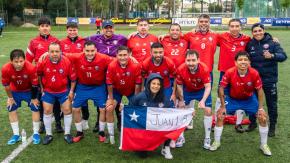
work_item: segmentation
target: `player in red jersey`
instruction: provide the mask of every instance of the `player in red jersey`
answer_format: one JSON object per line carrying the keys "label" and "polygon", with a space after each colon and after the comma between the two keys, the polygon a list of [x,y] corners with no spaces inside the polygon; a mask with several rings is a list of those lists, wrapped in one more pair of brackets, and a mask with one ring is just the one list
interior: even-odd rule
{"label": "player in red jersey", "polygon": [[[50,43],[55,42],[59,43],[59,40],[55,37],[50,34],[51,30],[51,23],[49,19],[45,17],[41,17],[38,21],[39,29],[38,27],[39,32],[39,36],[36,37],[31,40],[28,46],[26,53],[26,60],[32,63],[34,61],[36,66],[38,62],[38,61],[43,54],[47,53]],[[59,133],[63,132],[63,129],[61,125],[61,114],[60,105],[57,101],[56,103],[53,110],[56,123],[56,131]],[[41,127],[39,132],[42,133],[44,132],[43,116],[43,112],[42,103],[39,108],[40,114]],[[39,91],[38,99],[41,101],[41,91]]]}
{"label": "player in red jersey", "polygon": [[175,23],[174,23],[170,25],[169,32],[169,36],[166,36],[160,41],[164,48],[164,56],[165,56],[171,59],[174,63],[177,69],[182,63],[183,64],[185,60],[185,56],[188,46],[188,44],[186,40],[180,37],[181,35],[181,27],[179,24]]}
{"label": "player in red jersey", "polygon": [[[104,54],[98,53],[95,44],[91,41],[87,41],[84,45],[84,53],[79,57],[70,58],[72,59],[76,69],[78,83],[75,91],[75,95],[73,103],[73,111],[76,129],[77,129],[77,133],[73,140],[75,142],[79,142],[84,136],[81,121],[81,107],[83,103],[90,99],[94,101],[94,105],[99,108],[100,112],[99,129],[99,138],[100,142],[104,142],[106,139],[104,131],[106,123],[106,116],[113,114],[111,110],[107,110],[106,107],[107,94],[106,90],[105,79],[107,68],[109,64],[112,60],[112,58]],[[110,126],[108,124],[108,130],[111,130]],[[110,121],[107,123],[111,123]]]}
{"label": "player in red jersey", "polygon": [[[69,59],[64,56],[61,56],[61,49],[59,43],[50,43],[48,51],[48,56],[42,61],[38,63],[37,67],[37,71],[41,85],[43,106],[44,110],[44,120],[46,135],[43,141],[43,145],[49,144],[53,140],[51,127],[52,121],[52,116],[53,106],[56,100],[61,104],[61,108],[64,115],[64,124],[65,134],[64,138],[67,143],[72,143],[72,137],[70,133],[72,119],[71,104],[74,93],[73,91],[76,84],[75,79],[76,81],[76,74],[72,65]],[[70,92],[68,88],[69,80],[71,85]]]}
{"label": "player in red jersey", "polygon": [[[60,43],[63,55],[68,56],[66,57],[70,58],[69,55],[76,55],[78,56],[82,54],[83,52],[84,45],[85,41],[85,39],[84,39],[78,35],[78,24],[73,22],[69,22],[66,26],[67,30],[67,37],[60,41]],[[82,119],[83,130],[85,130],[89,129],[88,121],[89,117],[89,114],[88,103],[85,103],[82,107],[82,115],[83,121]]]}
{"label": "player in red jersey", "polygon": [[[116,60],[115,60],[109,64],[106,77],[107,88],[108,92],[108,99],[106,103],[106,105],[107,109],[114,110],[114,109],[117,105],[117,104],[122,102],[122,96],[126,96],[127,97],[129,101],[134,95],[140,92],[141,88],[142,81],[141,72],[141,67],[138,63],[133,63],[129,56],[130,50],[125,46],[120,46],[117,51]],[[112,114],[107,117],[107,120],[108,130],[111,125],[112,130],[110,131],[109,129],[110,141],[113,145],[114,141],[114,140],[111,135],[114,135],[114,117],[113,112],[111,112]]]}
{"label": "player in red jersey", "polygon": [[[190,50],[186,54],[186,58],[185,63],[180,66],[177,70],[177,76],[176,80],[179,103],[179,107],[185,107],[186,104],[188,108],[194,108],[193,100],[199,101],[198,107],[204,110],[204,122],[205,136],[203,148],[208,149],[210,148],[210,137],[212,121],[211,109],[212,105],[211,90],[211,80],[210,73],[207,66],[204,63],[200,62],[199,55],[198,51]],[[181,147],[184,141],[183,135],[178,140],[176,144],[177,147]]]}
{"label": "player in red jersey", "polygon": [[10,145],[14,144],[21,140],[19,133],[19,125],[17,111],[18,108],[21,107],[21,101],[26,101],[31,109],[32,113],[33,129],[33,144],[40,144],[40,137],[38,132],[40,125],[39,116],[39,112],[38,105],[39,107],[39,102],[37,98],[38,85],[38,81],[36,72],[36,68],[30,63],[25,60],[25,55],[23,51],[19,49],[14,49],[10,54],[10,62],[6,63],[2,68],[2,83],[5,89],[6,93],[8,97],[7,102],[7,107],[9,114],[9,118],[12,130],[13,130],[13,135],[10,139],[7,144]]}
{"label": "player in red jersey", "polygon": [[[262,82],[258,72],[253,68],[250,67],[250,59],[248,53],[244,51],[237,53],[235,57],[235,62],[236,66],[231,68],[226,71],[220,83],[219,92],[219,96],[221,100],[221,105],[217,112],[218,114],[218,118],[216,126],[214,130],[215,140],[210,148],[211,152],[216,150],[221,146],[220,139],[222,134],[223,128],[223,120],[225,113],[233,114],[237,109],[241,109],[245,111],[248,115],[257,114],[259,122],[259,130],[261,143],[260,148],[264,154],[264,155],[271,156],[271,151],[267,144],[268,130],[269,130],[267,122],[267,114],[263,108],[263,101],[264,93],[262,87]],[[224,90],[229,85],[229,96],[225,96]],[[257,99],[256,93],[259,97]]]}
{"label": "player in red jersey", "polygon": [[150,49],[151,45],[155,42],[158,42],[158,38],[152,34],[149,33],[149,23],[147,19],[139,19],[137,23],[137,29],[138,33],[137,34],[133,34],[129,39],[127,44],[129,48],[130,48],[132,52],[132,56],[140,63],[142,63],[145,59],[150,57]]}
{"label": "player in red jersey", "polygon": [[172,89],[170,81],[170,77],[175,77],[176,73],[175,65],[174,64],[172,60],[167,57],[164,56],[164,50],[163,45],[158,42],[156,42],[151,45],[151,57],[147,58],[142,64],[142,76],[145,80],[150,74],[151,73],[158,73],[162,76],[164,83],[163,82],[164,88],[164,95],[168,98],[172,100],[174,100],[175,93],[175,89],[174,88]]}
{"label": "player in red jersey", "polygon": [[100,34],[102,23],[102,19],[100,17],[96,17],[95,23],[97,30],[97,34]]}

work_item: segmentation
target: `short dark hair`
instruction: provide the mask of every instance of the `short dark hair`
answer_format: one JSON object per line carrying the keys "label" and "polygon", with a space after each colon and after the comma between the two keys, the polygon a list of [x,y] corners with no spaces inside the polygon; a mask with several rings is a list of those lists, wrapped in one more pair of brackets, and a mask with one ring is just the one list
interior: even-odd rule
{"label": "short dark hair", "polygon": [[178,26],[180,29],[181,31],[181,27],[180,24],[176,23],[172,23],[169,28],[169,30],[170,30],[172,26]]}
{"label": "short dark hair", "polygon": [[237,18],[234,18],[230,20],[228,25],[231,26],[229,25],[233,22],[239,22],[240,26],[241,26],[242,24],[241,20]]}
{"label": "short dark hair", "polygon": [[11,51],[10,56],[10,60],[12,61],[16,58],[21,58],[25,59],[25,55],[23,50],[19,49],[15,49]]}
{"label": "short dark hair", "polygon": [[198,51],[189,49],[186,53],[186,57],[188,57],[190,55],[194,55],[198,58],[197,59],[199,58],[199,54]]}
{"label": "short dark hair", "polygon": [[41,24],[46,24],[51,25],[51,23],[49,19],[50,18],[44,17],[40,17],[38,21],[38,26],[43,25]]}
{"label": "short dark hair", "polygon": [[88,46],[93,45],[96,47],[96,45],[93,41],[89,40],[88,40],[84,43],[84,47]]}
{"label": "short dark hair", "polygon": [[75,22],[68,22],[66,26],[67,30],[69,28],[78,28],[78,24]]}
{"label": "short dark hair", "polygon": [[237,59],[241,56],[246,56],[250,61],[250,57],[249,54],[245,51],[241,51],[237,52],[237,54],[235,56],[235,61],[237,61]]}
{"label": "short dark hair", "polygon": [[206,14],[202,14],[198,16],[198,20],[203,19],[201,18],[208,19],[210,20],[210,16]]}
{"label": "short dark hair", "polygon": [[117,49],[117,52],[124,50],[125,50],[129,53],[130,53],[130,49],[126,46],[121,45],[121,47],[120,45]]}
{"label": "short dark hair", "polygon": [[149,20],[145,18],[140,18],[139,20],[138,18],[137,25],[141,22],[145,22],[144,21],[148,23],[149,25]]}
{"label": "short dark hair", "polygon": [[252,25],[251,30],[252,32],[254,28],[259,27],[263,29],[264,31],[265,28],[263,24],[261,23],[256,23]]}
{"label": "short dark hair", "polygon": [[158,42],[154,42],[151,46],[151,50],[154,48],[164,48],[162,44]]}

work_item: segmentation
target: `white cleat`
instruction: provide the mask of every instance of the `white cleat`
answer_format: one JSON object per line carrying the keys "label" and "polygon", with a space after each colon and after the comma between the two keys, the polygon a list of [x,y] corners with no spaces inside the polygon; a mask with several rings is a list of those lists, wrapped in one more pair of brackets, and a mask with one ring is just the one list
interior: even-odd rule
{"label": "white cleat", "polygon": [[260,147],[261,151],[262,149],[263,154],[267,156],[271,156],[272,154],[268,145],[266,144],[262,145]]}
{"label": "white cleat", "polygon": [[114,136],[109,136],[110,142],[110,144],[115,144],[115,141]]}
{"label": "white cleat", "polygon": [[206,138],[205,137],[204,142],[203,148],[209,150],[211,146],[210,142],[211,144],[211,139],[210,138]]}
{"label": "white cleat", "polygon": [[170,151],[170,147],[168,146],[166,146],[162,148],[161,153],[165,158],[166,159],[173,159],[173,157]]}
{"label": "white cleat", "polygon": [[185,142],[185,138],[182,136],[180,136],[177,140],[175,144],[176,147],[178,148],[182,147]]}
{"label": "white cleat", "polygon": [[81,121],[82,125],[82,129],[84,130],[88,130],[89,129],[88,120],[83,120]]}
{"label": "white cleat", "polygon": [[221,145],[221,143],[219,142],[214,141],[210,148],[208,149],[211,151],[216,151]]}

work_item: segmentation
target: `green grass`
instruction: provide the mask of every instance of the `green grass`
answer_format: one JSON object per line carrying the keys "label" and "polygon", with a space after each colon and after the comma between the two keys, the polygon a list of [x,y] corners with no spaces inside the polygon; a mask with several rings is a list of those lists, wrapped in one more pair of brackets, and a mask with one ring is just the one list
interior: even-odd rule
{"label": "green grass", "polygon": [[[194,121],[194,129],[186,132],[186,143],[184,147],[179,149],[173,149],[174,161],[187,162],[243,162],[247,161],[254,162],[288,162],[290,159],[289,151],[290,147],[290,124],[289,117],[290,113],[289,109],[290,101],[289,84],[287,81],[290,77],[289,71],[290,67],[289,60],[279,65],[279,82],[278,86],[279,90],[279,117],[276,137],[268,139],[268,143],[272,150],[273,157],[265,157],[259,150],[259,136],[258,129],[250,133],[239,134],[235,132],[233,126],[225,126],[222,139],[222,146],[217,152],[211,152],[203,150],[202,146],[204,134],[202,112],[203,111],[199,111]],[[63,141],[63,135],[54,133],[54,141],[49,146],[39,145],[30,145],[13,161],[18,162],[78,162],[134,162],[139,161],[144,162],[148,161],[157,162],[163,162],[167,161],[160,155],[160,149],[151,152],[149,157],[144,160],[140,159],[133,152],[123,152],[118,149],[119,139],[115,145],[101,144],[97,141],[97,136],[91,130],[94,124],[96,115],[95,110],[90,102],[90,129],[85,132],[85,137],[80,143],[68,145]],[[4,37],[0,38],[0,66],[7,62],[10,51],[15,48],[20,48],[25,50],[31,38],[37,36],[37,28],[23,29],[12,27],[4,30]],[[0,92],[0,160],[2,160],[15,149],[18,145],[7,146],[6,143],[12,133],[9,123],[6,107],[6,95],[2,86]],[[25,106],[18,111],[20,122],[20,129],[24,128],[30,136],[32,133],[31,113],[27,107]],[[289,30],[269,30],[271,34],[279,39],[286,52],[290,55],[290,45]],[[64,26],[55,26],[53,30],[52,34],[60,38],[66,37]],[[217,67],[218,53],[216,53],[215,60],[213,100],[216,96],[216,89],[218,77]],[[95,33],[93,26],[84,28],[80,27],[80,36],[88,36]],[[123,26],[116,29],[117,33],[128,34],[135,30],[134,26],[129,28]],[[163,34],[168,30],[163,25],[161,28],[154,27],[150,30],[157,35]],[[72,134],[76,130],[73,124],[73,129]],[[116,129],[116,138],[119,134]],[[250,34],[246,29],[245,33]],[[190,30],[187,27],[185,31]]]}

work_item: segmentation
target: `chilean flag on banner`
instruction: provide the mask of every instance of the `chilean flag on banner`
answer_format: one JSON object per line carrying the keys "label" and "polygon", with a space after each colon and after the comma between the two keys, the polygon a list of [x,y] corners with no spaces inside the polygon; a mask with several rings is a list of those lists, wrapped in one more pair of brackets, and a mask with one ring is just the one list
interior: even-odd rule
{"label": "chilean flag on banner", "polygon": [[122,112],[122,123],[121,134],[120,149],[124,151],[150,151],[154,150],[162,144],[168,139],[176,140],[179,136],[185,129],[192,119],[192,114],[194,110],[192,109],[163,108],[149,107],[139,106],[141,107],[133,106],[125,106]]}

